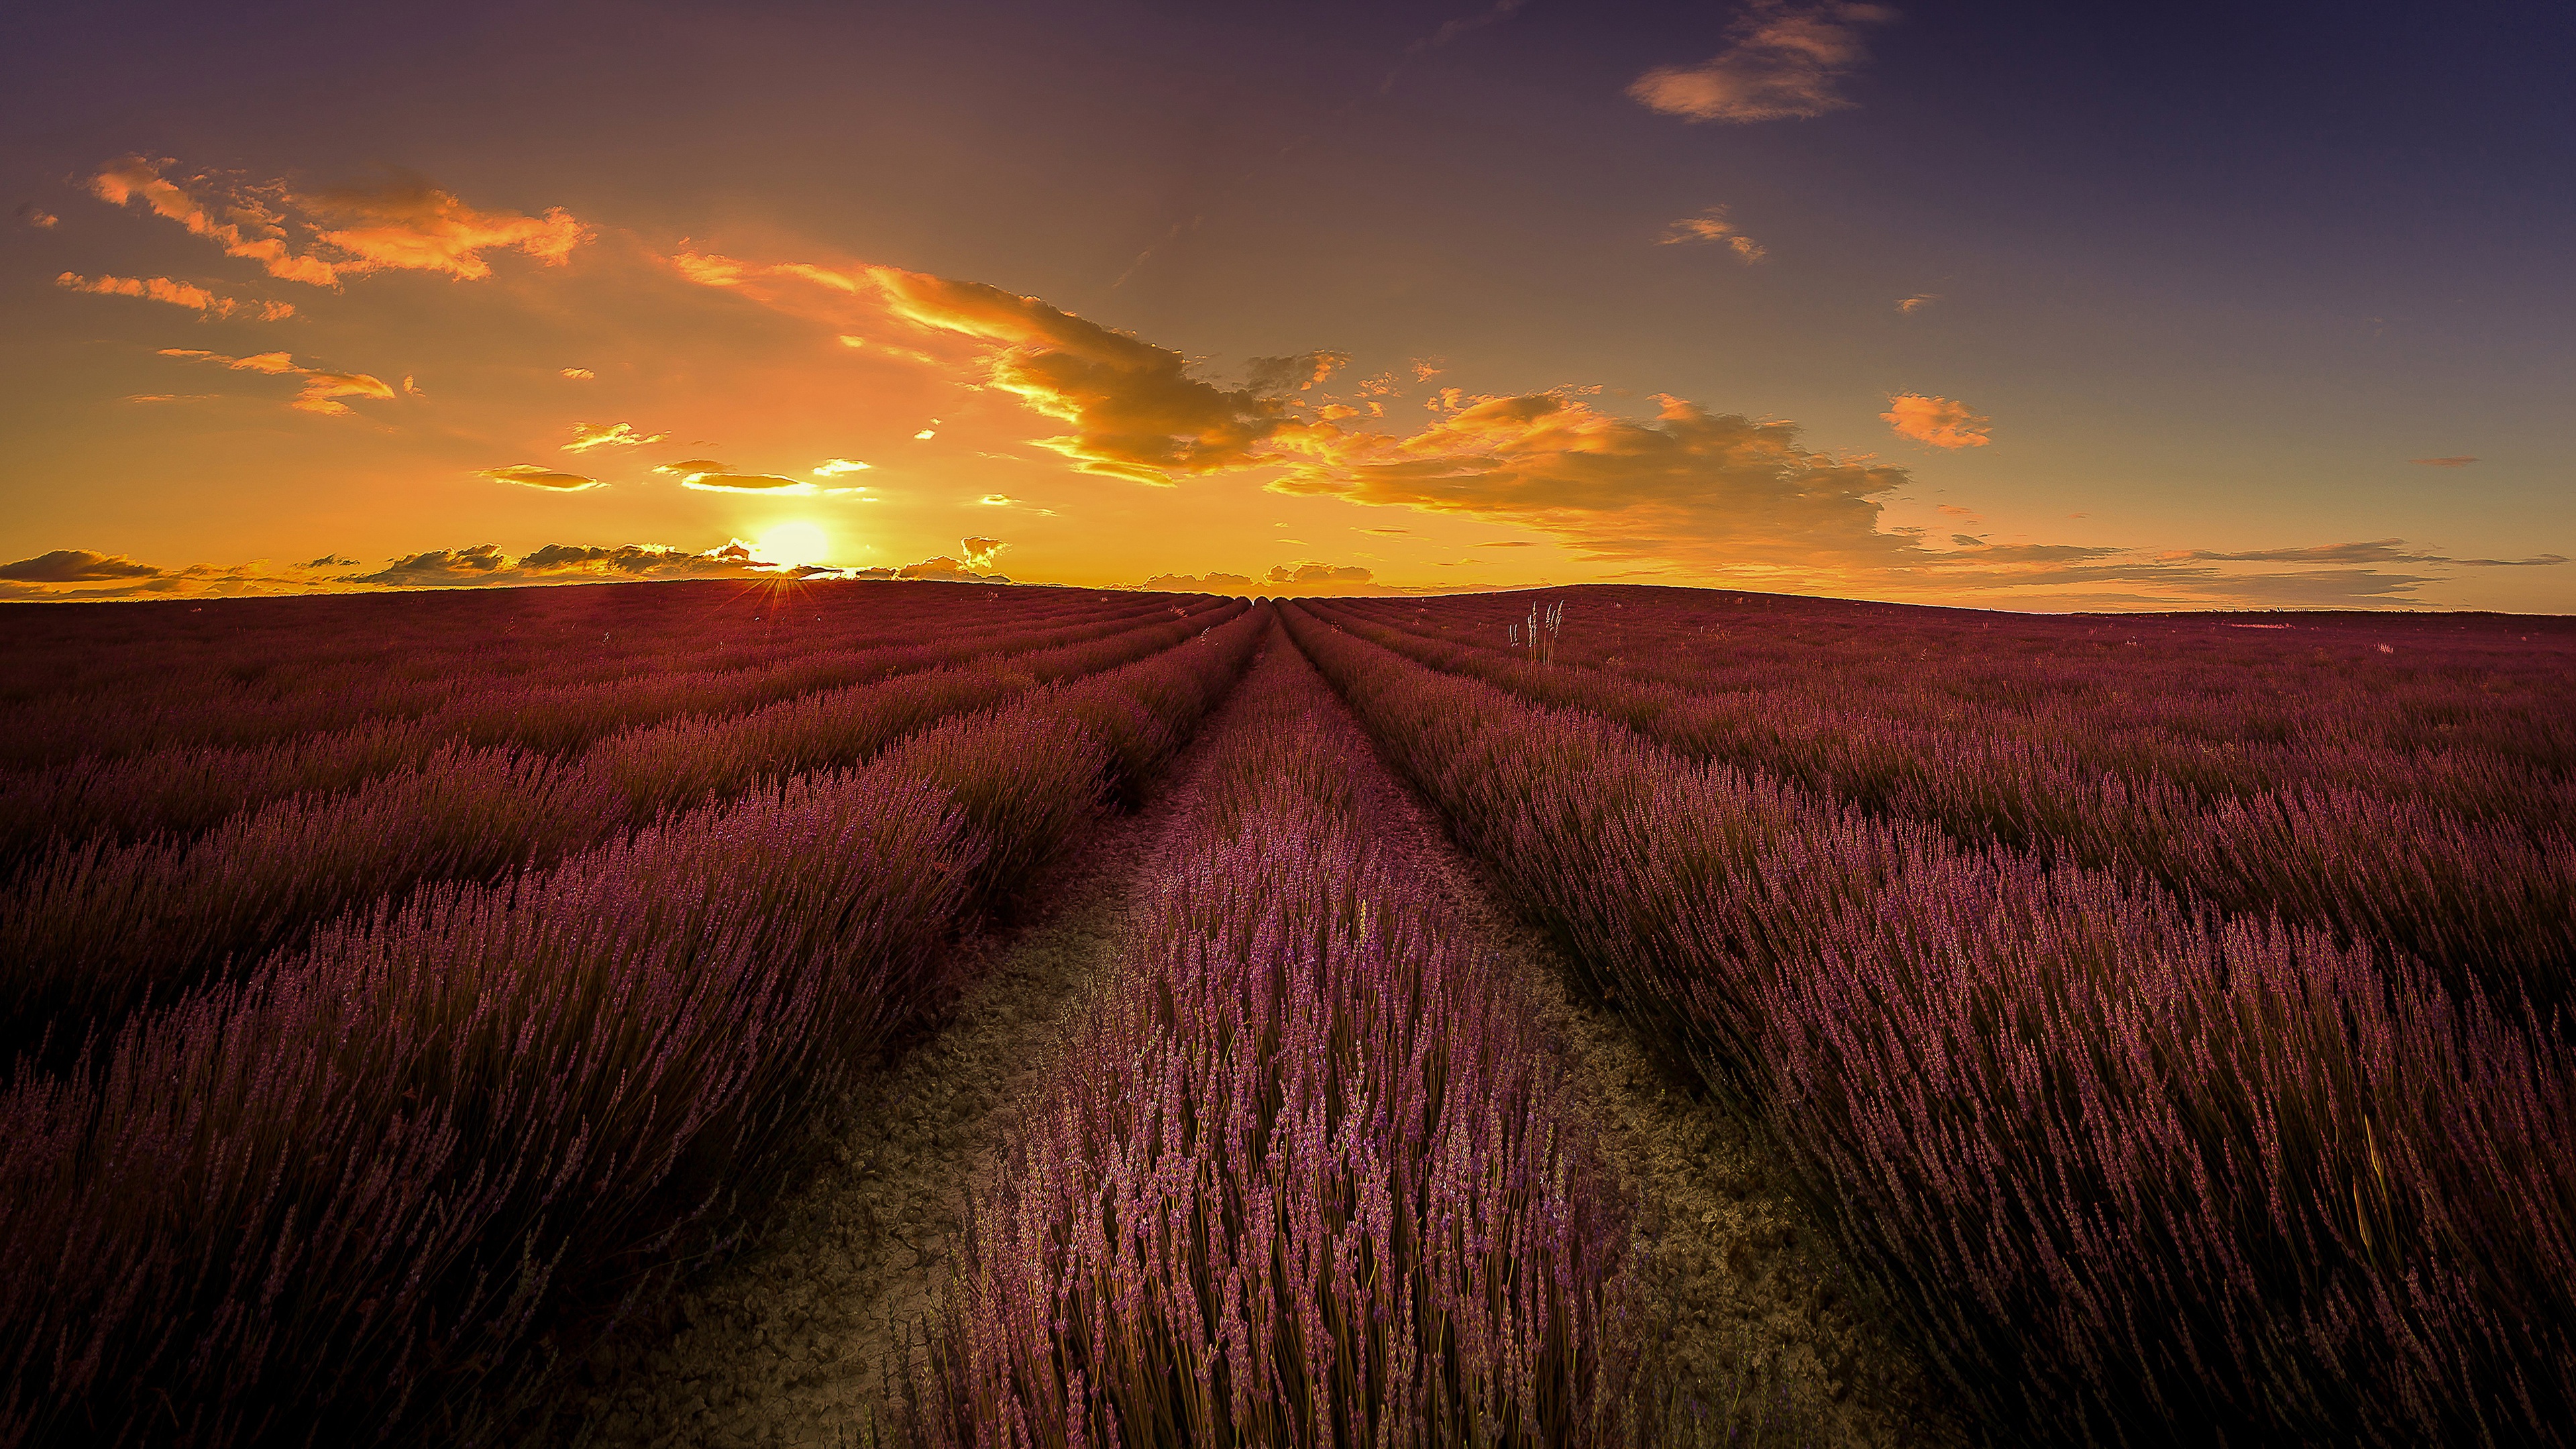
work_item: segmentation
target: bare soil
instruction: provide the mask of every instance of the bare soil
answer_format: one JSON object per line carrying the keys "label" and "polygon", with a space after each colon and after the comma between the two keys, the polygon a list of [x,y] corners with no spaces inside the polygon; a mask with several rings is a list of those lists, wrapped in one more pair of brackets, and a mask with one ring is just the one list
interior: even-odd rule
{"label": "bare soil", "polygon": [[[1209,743],[1235,725],[1236,711],[1221,707],[1142,811],[1108,822],[1053,886],[1051,908],[1019,930],[961,947],[960,971],[974,980],[945,1026],[827,1114],[815,1168],[771,1209],[743,1250],[683,1291],[664,1325],[614,1338],[573,1375],[529,1446],[841,1446],[873,1443],[945,1292],[965,1203],[1040,1073],[1076,1029],[1140,902],[1189,828]],[[1538,932],[1514,920],[1413,795],[1382,768],[1368,784],[1384,841],[1441,886],[1459,915],[1520,978],[1555,1036],[1633,1212],[1632,1269],[1645,1299],[1650,1376],[1673,1411],[1675,1443],[1881,1445],[1965,1442],[1928,1394],[1917,1366],[1849,1299],[1825,1241],[1764,1164],[1758,1141],[1652,1056],[1617,1014],[1588,1001],[1569,965]],[[1273,636],[1284,665],[1306,667],[1283,637]]]}

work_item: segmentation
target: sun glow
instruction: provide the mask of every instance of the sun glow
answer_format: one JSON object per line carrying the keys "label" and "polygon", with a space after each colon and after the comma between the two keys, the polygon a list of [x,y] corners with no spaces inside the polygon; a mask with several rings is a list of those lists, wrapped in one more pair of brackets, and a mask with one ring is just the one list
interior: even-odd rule
{"label": "sun glow", "polygon": [[762,561],[790,567],[822,563],[829,548],[829,539],[819,526],[807,521],[791,521],[774,525],[759,536],[754,549]]}

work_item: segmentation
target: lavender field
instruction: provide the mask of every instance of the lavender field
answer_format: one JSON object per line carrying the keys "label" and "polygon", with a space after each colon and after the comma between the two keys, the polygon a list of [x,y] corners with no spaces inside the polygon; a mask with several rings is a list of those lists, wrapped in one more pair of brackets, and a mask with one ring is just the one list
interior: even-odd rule
{"label": "lavender field", "polygon": [[2298,614],[2030,617],[1654,587],[1249,603],[1200,595],[843,581],[643,584],[185,604],[0,605],[0,1445],[428,1444],[1417,1445],[2567,1443],[2576,1403],[2576,625],[2527,616]]}

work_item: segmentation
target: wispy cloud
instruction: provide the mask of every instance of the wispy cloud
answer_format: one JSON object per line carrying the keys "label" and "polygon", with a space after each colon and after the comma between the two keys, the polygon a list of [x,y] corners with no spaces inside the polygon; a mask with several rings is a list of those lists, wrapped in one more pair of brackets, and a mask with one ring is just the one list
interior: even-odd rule
{"label": "wispy cloud", "polygon": [[1722,205],[1707,208],[1697,215],[1674,220],[1658,241],[1659,245],[1723,242],[1742,261],[1748,264],[1759,262],[1767,255],[1767,249],[1745,233],[1727,217],[1728,208]]}
{"label": "wispy cloud", "polygon": [[835,457],[809,470],[817,477],[834,478],[855,472],[868,471],[871,467],[867,463]]}
{"label": "wispy cloud", "polygon": [[125,296],[156,301],[187,308],[211,317],[228,318],[238,313],[263,320],[279,320],[292,316],[296,310],[291,304],[271,301],[244,301],[214,293],[202,287],[165,277],[133,278],[105,275],[93,279],[67,270],[56,277],[56,284],[73,291],[97,295]]}
{"label": "wispy cloud", "polygon": [[354,411],[338,399],[351,397],[390,401],[397,397],[394,389],[373,375],[330,371],[298,365],[283,351],[239,357],[192,349],[160,349],[161,356],[217,362],[233,370],[297,377],[302,386],[289,407],[321,415],[350,416]]}
{"label": "wispy cloud", "polygon": [[1896,310],[1903,314],[1912,315],[1938,302],[1941,298],[1941,294],[1926,294],[1911,295],[1896,302]]}
{"label": "wispy cloud", "polygon": [[379,187],[343,187],[301,191],[282,179],[259,183],[210,172],[172,176],[175,160],[129,156],[102,168],[90,181],[92,194],[116,206],[136,205],[218,245],[226,254],[259,262],[273,277],[319,286],[335,286],[348,277],[389,269],[438,272],[459,280],[480,280],[492,274],[485,252],[514,250],[548,263],[562,262],[593,233],[559,207],[537,216],[471,207],[455,195],[418,178],[399,177]]}
{"label": "wispy cloud", "polygon": [[1837,0],[1755,0],[1728,29],[1728,48],[1697,66],[1660,66],[1646,72],[1629,87],[1628,95],[1657,112],[1695,121],[1753,122],[1816,117],[1854,105],[1839,91],[1840,82],[1867,59],[1863,29],[1895,20],[1896,12],[1888,6]]}
{"label": "wispy cloud", "polygon": [[713,459],[697,458],[657,466],[653,471],[678,477],[681,487],[697,491],[778,496],[811,496],[830,491],[864,491],[860,490],[824,490],[809,481],[736,469],[731,465]]}
{"label": "wispy cloud", "polygon": [[641,435],[635,432],[631,424],[620,421],[612,423],[579,422],[573,426],[573,441],[561,445],[564,451],[581,452],[604,446],[637,446],[662,442],[668,437],[667,433]]}
{"label": "wispy cloud", "polygon": [[1991,442],[1992,420],[1973,412],[1966,404],[1947,398],[1917,394],[1891,394],[1889,410],[1880,415],[1900,436],[1935,447],[1950,450],[1986,446]]}
{"label": "wispy cloud", "polygon": [[577,492],[607,486],[598,480],[582,475],[556,470],[540,464],[524,463],[483,470],[476,475],[487,479],[556,492]]}
{"label": "wispy cloud", "polygon": [[2418,458],[2408,460],[2411,464],[2447,468],[2465,467],[2481,460],[2476,456],[2470,455]]}
{"label": "wispy cloud", "polygon": [[595,380],[596,374],[592,370],[584,368],[568,367],[560,369],[559,375],[568,380],[583,381]]}

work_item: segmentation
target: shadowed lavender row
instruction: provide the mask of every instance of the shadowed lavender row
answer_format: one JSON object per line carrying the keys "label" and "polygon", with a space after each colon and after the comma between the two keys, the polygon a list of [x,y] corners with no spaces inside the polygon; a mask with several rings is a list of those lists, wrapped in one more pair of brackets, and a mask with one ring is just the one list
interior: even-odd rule
{"label": "shadowed lavender row", "polygon": [[[547,866],[681,809],[736,794],[762,779],[856,761],[935,720],[1009,700],[1045,677],[1074,677],[1171,647],[1209,627],[1200,617],[1161,620],[1119,634],[965,670],[943,670],[794,699],[730,719],[674,721],[606,739],[571,763],[512,749],[441,752],[419,769],[375,780],[346,795],[291,800],[242,817],[194,842],[155,840],[120,848],[96,840],[43,861],[0,895],[0,1048],[25,1050],[50,1030],[57,1055],[142,1002],[250,963],[342,912],[440,880],[488,880],[515,869]],[[1204,617],[1219,621],[1240,611],[1231,605]]]}
{"label": "shadowed lavender row", "polygon": [[1880,823],[1773,778],[1689,761],[1592,715],[1536,707],[1478,682],[1433,672],[1289,609],[1290,628],[1458,832],[1599,974],[1616,1001],[1769,1128],[1854,1264],[1994,1432],[2036,1443],[2562,1443],[2576,1415],[2576,1089],[2564,1055],[2411,968],[2297,929],[2211,921],[2161,891],[2001,849],[1970,850],[1921,825]]}
{"label": "shadowed lavender row", "polygon": [[1463,649],[1323,611],[1374,641],[1422,662],[1483,678],[1525,697],[1615,718],[1675,750],[1791,779],[1825,797],[1889,815],[1931,822],[1970,845],[2001,844],[2150,880],[2228,912],[2327,928],[2345,942],[2422,959],[2456,992],[2476,992],[2509,1011],[2528,999],[2545,1015],[2559,1013],[2576,989],[2576,847],[2553,800],[2576,808],[2576,786],[2511,769],[2480,776],[2522,805],[2485,821],[2447,813],[2426,799],[2356,786],[2307,783],[2237,795],[2204,796],[2161,775],[2106,775],[2052,742],[1990,736],[1973,729],[1931,729],[1812,708],[1794,697],[1692,694],[1584,668],[1530,666],[1501,651]]}
{"label": "shadowed lavender row", "polygon": [[457,1432],[529,1363],[533,1335],[582,1325],[655,1293],[729,1210],[768,1187],[784,1130],[940,1001],[933,951],[965,914],[1000,903],[1084,830],[1122,769],[1151,768],[1229,686],[1270,620],[1253,615],[1144,661],[930,729],[857,770],[805,774],[538,872],[487,885],[448,885],[337,925],[248,977],[135,1018],[68,1075],[22,1075],[0,1100],[0,1398],[0,1443],[335,1444]]}
{"label": "shadowed lavender row", "polygon": [[1282,641],[1248,681],[1211,762],[1202,804],[1100,999],[1005,1153],[1001,1180],[977,1202],[912,1424],[917,1440],[940,1445],[1230,1444],[1299,1445],[1597,1444],[1624,1441],[1635,1346],[1616,1270],[1621,1218],[1526,1002],[1467,946],[1441,906],[1369,840],[1356,782],[1380,769],[1302,659]]}
{"label": "shadowed lavender row", "polygon": [[791,668],[800,656],[917,639],[926,633],[1033,632],[1092,613],[1124,613],[1147,598],[1075,592],[841,581],[752,583],[727,581],[602,588],[523,588],[348,596],[125,603],[103,610],[0,603],[0,768],[19,768],[183,746],[245,748],[372,719],[394,720],[518,693],[635,683],[653,676]]}
{"label": "shadowed lavender row", "polygon": [[338,722],[314,732],[249,746],[177,745],[121,756],[97,755],[0,776],[0,867],[14,867],[48,847],[104,835],[125,843],[159,832],[198,835],[242,811],[288,798],[346,791],[375,778],[422,767],[440,754],[501,747],[559,758],[597,747],[619,734],[688,718],[706,724],[804,696],[1002,655],[1049,651],[1169,619],[1175,606],[1145,600],[1110,613],[1096,605],[1073,617],[1006,621],[981,629],[953,630],[899,614],[847,649],[819,645],[784,659],[690,670],[702,657],[598,682],[557,682],[549,676],[470,680],[427,710],[403,713],[380,697],[404,687],[388,668],[348,680],[337,696]]}

